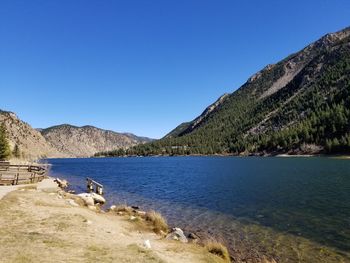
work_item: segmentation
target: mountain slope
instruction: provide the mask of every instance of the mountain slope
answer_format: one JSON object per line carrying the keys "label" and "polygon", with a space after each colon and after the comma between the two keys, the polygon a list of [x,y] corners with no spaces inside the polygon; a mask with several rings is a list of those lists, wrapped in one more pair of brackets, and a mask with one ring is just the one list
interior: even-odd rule
{"label": "mountain slope", "polygon": [[273,65],[269,65],[251,77],[236,91],[220,99],[206,110],[201,116],[190,122],[181,124],[161,140],[134,148],[127,153],[132,154],[210,154],[219,153],[242,154],[300,153],[331,152],[350,152],[350,62],[350,27],[338,32],[328,34],[300,51]]}
{"label": "mountain slope", "polygon": [[120,148],[124,149],[137,144],[142,143],[149,142],[150,138],[138,137],[129,133],[119,133],[101,129],[91,126],[78,127],[66,124],[55,126],[46,129],[42,129],[41,133],[52,146],[59,151],[73,157],[88,157],[93,155],[98,152],[114,150]]}
{"label": "mountain slope", "polygon": [[7,135],[11,149],[14,149],[15,145],[19,146],[19,151],[23,158],[30,160],[34,160],[45,157],[65,157],[66,155],[59,152],[49,144],[47,143],[46,139],[42,136],[40,132],[34,129],[28,124],[20,120],[14,113],[6,111],[0,111],[0,123],[4,123],[7,133]]}

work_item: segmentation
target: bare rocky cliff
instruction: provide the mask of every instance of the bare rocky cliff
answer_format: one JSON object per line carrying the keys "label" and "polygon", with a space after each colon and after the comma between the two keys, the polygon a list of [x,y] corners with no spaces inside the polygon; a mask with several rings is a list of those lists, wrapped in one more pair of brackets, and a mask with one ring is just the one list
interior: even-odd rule
{"label": "bare rocky cliff", "polygon": [[66,124],[55,126],[46,129],[42,129],[41,134],[46,138],[47,142],[60,152],[68,155],[72,157],[88,157],[93,155],[98,152],[115,150],[121,148],[125,149],[138,144],[150,141],[150,138],[138,137],[129,133],[119,133],[112,131],[100,129],[92,126],[88,126],[78,127]]}
{"label": "bare rocky cliff", "polygon": [[40,132],[34,129],[28,124],[22,121],[17,117],[15,113],[10,112],[6,111],[0,111],[0,123],[5,125],[10,146],[13,151],[16,144],[19,148],[20,152],[22,158],[30,160],[34,160],[46,157],[63,157],[67,156],[66,154],[59,152],[47,142]]}
{"label": "bare rocky cliff", "polygon": [[121,148],[125,149],[140,143],[148,142],[152,139],[145,137],[139,137],[130,133],[119,133],[101,129],[91,126],[78,127],[66,124],[55,126],[45,129],[35,129],[18,118],[15,113],[7,111],[0,111],[0,124],[4,123],[11,149],[12,151],[16,144],[19,148],[22,159],[33,160],[44,158],[79,157],[89,157],[98,152],[105,151],[109,151]]}

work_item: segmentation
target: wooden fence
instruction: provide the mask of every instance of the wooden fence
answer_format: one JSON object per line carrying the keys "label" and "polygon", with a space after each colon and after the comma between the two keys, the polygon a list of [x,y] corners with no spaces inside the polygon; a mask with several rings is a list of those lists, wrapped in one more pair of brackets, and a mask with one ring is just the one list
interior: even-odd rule
{"label": "wooden fence", "polygon": [[0,162],[0,185],[14,185],[21,184],[36,183],[42,181],[47,175],[47,168],[43,166],[29,165],[12,165],[7,162]]}

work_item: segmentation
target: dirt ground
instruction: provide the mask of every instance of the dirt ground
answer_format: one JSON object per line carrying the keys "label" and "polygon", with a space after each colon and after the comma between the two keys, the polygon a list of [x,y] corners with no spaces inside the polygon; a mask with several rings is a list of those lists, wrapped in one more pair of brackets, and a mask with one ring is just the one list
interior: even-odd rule
{"label": "dirt ground", "polygon": [[[44,187],[29,186],[7,193],[0,201],[0,262],[172,262],[176,263],[183,262],[224,262],[219,257],[209,253],[202,247],[194,244],[183,244],[177,241],[168,241],[149,231],[138,227],[126,217],[111,214],[92,211],[85,207],[79,206],[74,202],[66,197],[56,188],[51,187],[50,183]],[[144,240],[150,240],[151,250],[144,247]]]}

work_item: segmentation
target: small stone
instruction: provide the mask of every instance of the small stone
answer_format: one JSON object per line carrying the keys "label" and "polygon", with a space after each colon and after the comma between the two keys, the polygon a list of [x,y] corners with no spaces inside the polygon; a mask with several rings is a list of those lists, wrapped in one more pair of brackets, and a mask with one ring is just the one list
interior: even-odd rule
{"label": "small stone", "polygon": [[115,210],[116,209],[116,205],[111,205],[113,206],[110,206],[109,210]]}
{"label": "small stone", "polygon": [[195,234],[191,232],[190,234],[189,232],[188,238],[193,239],[199,239],[199,237]]}
{"label": "small stone", "polygon": [[179,228],[173,228],[171,233],[169,233],[166,237],[166,239],[171,240],[177,240],[181,242],[186,243],[188,242],[188,240],[181,229]]}
{"label": "small stone", "polygon": [[136,213],[141,216],[145,216],[146,214],[146,212],[145,211],[141,211],[137,210]]}
{"label": "small stone", "polygon": [[137,218],[135,216],[131,216],[130,219],[131,221],[135,221]]}
{"label": "small stone", "polygon": [[145,240],[144,243],[144,247],[148,249],[151,249],[151,244],[149,240]]}

